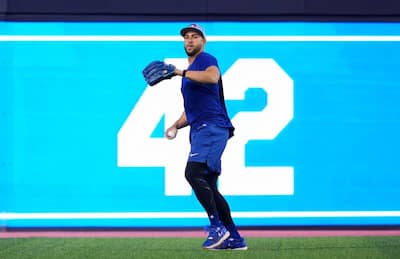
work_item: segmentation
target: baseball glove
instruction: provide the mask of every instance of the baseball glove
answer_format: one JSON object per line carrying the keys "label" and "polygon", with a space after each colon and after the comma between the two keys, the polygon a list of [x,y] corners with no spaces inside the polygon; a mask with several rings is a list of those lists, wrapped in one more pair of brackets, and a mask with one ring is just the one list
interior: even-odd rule
{"label": "baseball glove", "polygon": [[166,79],[169,79],[175,76],[175,66],[170,64],[167,64],[161,61],[153,61],[146,66],[142,72],[145,79],[147,83],[151,86],[153,86],[158,83]]}

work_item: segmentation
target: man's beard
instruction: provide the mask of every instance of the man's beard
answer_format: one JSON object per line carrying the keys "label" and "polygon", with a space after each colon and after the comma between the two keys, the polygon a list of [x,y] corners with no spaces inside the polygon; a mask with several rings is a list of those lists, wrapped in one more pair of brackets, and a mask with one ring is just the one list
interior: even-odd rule
{"label": "man's beard", "polygon": [[185,51],[187,55],[187,56],[192,57],[199,53],[201,49],[200,47],[196,47],[194,48],[193,48],[191,52],[188,52],[186,48],[185,47]]}

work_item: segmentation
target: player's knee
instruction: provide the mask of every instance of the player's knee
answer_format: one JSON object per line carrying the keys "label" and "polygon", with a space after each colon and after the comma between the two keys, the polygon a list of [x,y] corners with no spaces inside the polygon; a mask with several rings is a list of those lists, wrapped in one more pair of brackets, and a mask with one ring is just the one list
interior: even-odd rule
{"label": "player's knee", "polygon": [[203,177],[207,174],[208,170],[207,164],[198,162],[188,162],[185,169],[185,177],[187,181],[191,184],[197,179],[200,178],[205,178]]}

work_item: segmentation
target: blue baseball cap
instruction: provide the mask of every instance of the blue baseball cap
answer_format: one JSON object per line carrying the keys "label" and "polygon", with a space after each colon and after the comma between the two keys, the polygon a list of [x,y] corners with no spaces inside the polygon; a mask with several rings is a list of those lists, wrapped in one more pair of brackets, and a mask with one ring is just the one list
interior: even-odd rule
{"label": "blue baseball cap", "polygon": [[199,33],[201,37],[202,36],[205,40],[205,32],[204,30],[200,25],[196,24],[189,24],[189,25],[183,28],[180,32],[181,36],[183,36],[189,31],[193,31]]}

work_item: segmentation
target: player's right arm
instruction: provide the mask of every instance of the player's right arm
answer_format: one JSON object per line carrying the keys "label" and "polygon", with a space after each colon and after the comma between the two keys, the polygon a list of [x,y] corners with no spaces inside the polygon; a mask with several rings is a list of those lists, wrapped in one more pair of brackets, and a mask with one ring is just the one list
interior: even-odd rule
{"label": "player's right arm", "polygon": [[184,128],[184,127],[188,126],[188,124],[186,114],[184,111],[182,114],[176,122],[165,131],[165,137],[169,139],[173,139],[176,137],[178,129]]}

